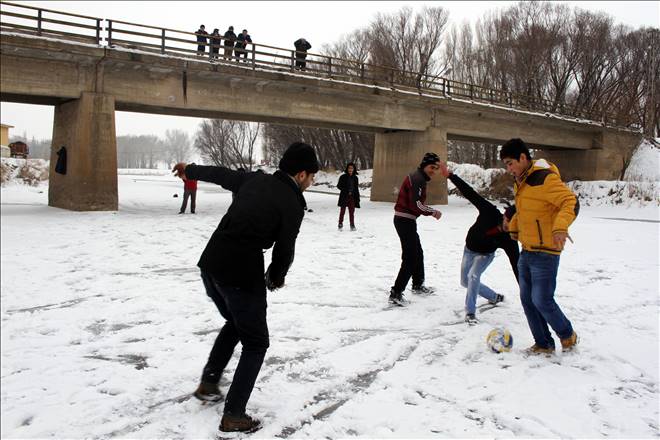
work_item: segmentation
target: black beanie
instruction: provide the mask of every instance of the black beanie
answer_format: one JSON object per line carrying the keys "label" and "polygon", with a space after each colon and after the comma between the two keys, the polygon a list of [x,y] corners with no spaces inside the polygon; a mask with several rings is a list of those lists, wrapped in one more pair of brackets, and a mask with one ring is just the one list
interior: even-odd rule
{"label": "black beanie", "polygon": [[289,146],[283,155],[279,163],[279,169],[288,174],[293,176],[302,171],[305,171],[309,173],[316,173],[319,169],[317,158],[314,150],[310,145],[300,142],[295,142]]}
{"label": "black beanie", "polygon": [[422,169],[426,166],[431,164],[435,164],[441,161],[437,154],[432,152],[427,152],[424,156],[419,166],[420,169]]}

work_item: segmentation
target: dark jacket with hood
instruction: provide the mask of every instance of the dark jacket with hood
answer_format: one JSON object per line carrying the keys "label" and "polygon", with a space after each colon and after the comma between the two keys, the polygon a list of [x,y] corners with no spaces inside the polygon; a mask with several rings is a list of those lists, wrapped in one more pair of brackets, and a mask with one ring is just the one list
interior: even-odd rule
{"label": "dark jacket with hood", "polygon": [[304,214],[305,201],[301,191],[293,179],[287,174],[279,170],[272,175],[261,172],[241,172],[222,167],[191,165],[186,166],[185,173],[187,178],[205,181],[217,184],[228,190],[237,193],[235,198],[213,234],[201,256],[198,265],[202,270],[211,274],[221,285],[254,288],[265,291],[264,250],[274,246],[269,271],[270,279],[281,285],[294,258],[296,240]]}
{"label": "dark jacket with hood", "polygon": [[224,46],[231,47],[233,47],[235,43],[236,39],[236,34],[231,30],[227,30],[224,34]]}
{"label": "dark jacket with hood", "polygon": [[503,216],[497,207],[478,194],[472,187],[455,174],[451,173],[449,179],[463,195],[467,199],[478,209],[479,214],[475,222],[470,228],[466,237],[466,247],[473,252],[485,254],[493,253],[497,248],[501,248],[506,252],[517,280],[518,278],[518,271],[517,266],[519,255],[519,250],[518,243],[510,237],[509,232],[504,232],[501,228]]}
{"label": "dark jacket with hood", "polygon": [[310,49],[311,49],[311,45],[306,39],[302,38],[300,38],[294,42],[294,46],[297,51],[301,51],[305,52]]}
{"label": "dark jacket with hood", "polygon": [[340,177],[337,186],[340,192],[338,203],[338,207],[345,207],[348,203],[349,191],[351,192],[356,208],[360,208],[360,204],[359,183],[357,175],[357,171],[354,165],[353,166],[353,174],[352,176],[348,174],[348,164],[345,171]]}

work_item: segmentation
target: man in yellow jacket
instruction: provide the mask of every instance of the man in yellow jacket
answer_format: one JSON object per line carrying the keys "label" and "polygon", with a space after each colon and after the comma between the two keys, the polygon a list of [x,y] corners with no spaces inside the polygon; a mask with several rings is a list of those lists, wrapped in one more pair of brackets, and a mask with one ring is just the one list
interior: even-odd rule
{"label": "man in yellow jacket", "polygon": [[570,351],[577,343],[577,336],[571,324],[559,307],[554,298],[560,254],[568,237],[568,228],[575,219],[579,210],[579,203],[576,196],[562,181],[557,167],[544,159],[532,160],[527,146],[522,140],[515,138],[505,143],[500,152],[500,157],[504,162],[508,172],[515,177],[514,189],[516,212],[507,226],[512,238],[521,242],[523,248],[518,264],[521,301],[535,344],[527,350],[532,354],[553,353],[555,349],[554,341],[548,328],[549,324],[560,339],[564,351]]}

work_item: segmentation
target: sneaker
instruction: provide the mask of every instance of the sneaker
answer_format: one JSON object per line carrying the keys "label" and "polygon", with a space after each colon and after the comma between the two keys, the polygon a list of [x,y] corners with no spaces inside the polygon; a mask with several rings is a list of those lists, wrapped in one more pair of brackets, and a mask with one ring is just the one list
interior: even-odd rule
{"label": "sneaker", "polygon": [[504,296],[500,294],[496,294],[496,298],[493,300],[489,300],[488,303],[494,305],[496,304],[504,301]]}
{"label": "sneaker", "polygon": [[217,402],[223,400],[224,397],[219,389],[218,384],[214,383],[207,382],[201,381],[197,389],[193,394],[196,398],[203,401],[212,402]]}
{"label": "sneaker", "polygon": [[565,352],[571,351],[577,344],[578,343],[578,339],[577,334],[573,331],[572,335],[570,337],[563,339],[561,339],[562,351]]}
{"label": "sneaker", "polygon": [[396,292],[393,287],[390,292],[389,301],[390,304],[396,305],[404,307],[404,306],[408,305],[408,301],[407,300],[401,292]]}
{"label": "sneaker", "polygon": [[467,323],[470,325],[474,325],[478,323],[479,322],[475,315],[476,314],[466,314],[465,321]]}
{"label": "sneaker", "polygon": [[223,432],[238,432],[251,433],[259,430],[262,426],[260,421],[249,416],[250,415],[244,414],[241,416],[235,416],[225,413],[222,418],[218,429]]}
{"label": "sneaker", "polygon": [[351,231],[356,231],[356,228],[353,224],[350,228]]}
{"label": "sneaker", "polygon": [[338,224],[338,229],[341,230],[343,229],[343,224],[341,223]]}
{"label": "sneaker", "polygon": [[535,355],[544,354],[549,355],[554,354],[556,348],[552,347],[546,347],[548,348],[541,347],[536,344],[534,344],[534,345],[524,350],[525,353],[529,355]]}
{"label": "sneaker", "polygon": [[431,294],[435,292],[434,288],[422,285],[420,286],[413,286],[411,291],[415,294],[427,294],[425,295]]}

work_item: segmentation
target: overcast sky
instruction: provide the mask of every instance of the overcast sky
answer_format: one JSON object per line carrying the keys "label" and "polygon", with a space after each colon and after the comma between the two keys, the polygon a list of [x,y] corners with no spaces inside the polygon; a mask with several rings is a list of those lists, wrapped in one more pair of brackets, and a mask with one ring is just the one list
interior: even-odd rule
{"label": "overcast sky", "polygon": [[[489,10],[506,7],[516,2],[509,1],[441,2],[406,2],[402,1],[380,2],[260,2],[241,1],[223,2],[133,1],[129,2],[101,1],[31,1],[15,3],[103,18],[120,20],[193,32],[203,23],[210,33],[216,26],[223,33],[230,24],[237,30],[248,29],[253,41],[280,47],[291,47],[293,41],[302,36],[308,39],[313,46],[312,52],[326,43],[332,43],[342,36],[367,25],[376,13],[397,11],[407,4],[416,10],[424,5],[444,7],[450,11],[450,22],[459,24],[466,20],[472,22]],[[8,103],[3,102],[0,109],[2,123],[16,126],[10,131],[10,135],[25,135],[29,138],[48,139],[52,137],[53,107]],[[614,16],[616,21],[634,27],[649,26],[660,27],[660,1],[617,1],[605,2],[574,1],[565,3],[586,9],[602,11]],[[162,137],[166,129],[178,128],[194,135],[200,120],[195,118],[116,112],[116,128],[118,136],[130,134],[155,134]]]}

